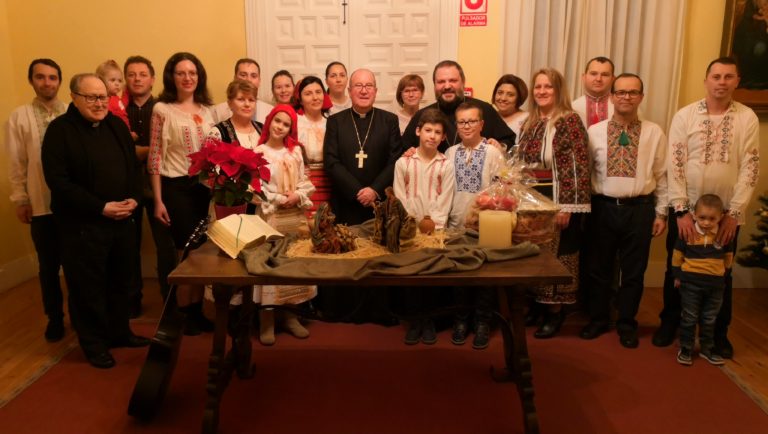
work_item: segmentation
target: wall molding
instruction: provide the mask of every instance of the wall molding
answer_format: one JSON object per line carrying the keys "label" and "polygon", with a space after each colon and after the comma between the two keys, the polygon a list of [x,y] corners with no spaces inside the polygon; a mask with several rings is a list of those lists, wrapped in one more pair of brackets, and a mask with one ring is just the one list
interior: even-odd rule
{"label": "wall molding", "polygon": [[38,272],[37,254],[33,253],[21,257],[7,263],[0,265],[0,293],[17,286],[22,283],[35,277]]}

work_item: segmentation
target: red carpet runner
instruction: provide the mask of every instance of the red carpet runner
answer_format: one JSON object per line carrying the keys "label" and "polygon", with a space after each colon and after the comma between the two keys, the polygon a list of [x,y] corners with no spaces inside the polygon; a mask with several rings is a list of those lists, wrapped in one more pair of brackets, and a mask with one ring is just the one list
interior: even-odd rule
{"label": "red carpet runner", "polygon": [[[224,396],[219,433],[224,434],[263,433],[361,434],[430,433],[485,434],[522,432],[519,403],[513,384],[494,384],[487,373],[490,365],[500,366],[502,354],[498,332],[485,352],[450,345],[447,332],[440,333],[438,345],[407,347],[401,344],[404,329],[311,323],[312,338],[303,342],[281,333],[272,349],[255,344],[256,377],[250,381],[234,378]],[[529,339],[541,432],[545,434],[722,433],[755,434],[767,432],[768,416],[719,370],[696,357],[693,368],[683,368],[675,362],[675,348],[653,348],[648,331],[642,336],[639,350],[621,349],[613,332],[591,342],[577,339],[577,327],[565,328],[561,337],[546,342]],[[120,349],[113,352],[119,365],[106,372],[89,367],[77,349],[0,411],[0,432],[11,434],[199,433],[204,397],[204,384],[211,336],[185,338],[177,369],[164,405],[156,421],[141,425],[126,414],[127,402],[145,354],[143,350]],[[135,331],[149,336],[153,330],[149,325],[135,325]]]}

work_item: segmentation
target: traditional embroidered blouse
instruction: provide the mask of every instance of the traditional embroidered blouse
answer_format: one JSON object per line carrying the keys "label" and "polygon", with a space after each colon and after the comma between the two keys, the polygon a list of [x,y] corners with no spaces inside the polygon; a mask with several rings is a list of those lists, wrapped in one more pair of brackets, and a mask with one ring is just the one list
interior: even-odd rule
{"label": "traditional embroidered blouse", "polygon": [[498,175],[505,158],[498,149],[484,140],[474,148],[470,149],[460,143],[449,148],[446,152],[447,159],[453,162],[455,174],[455,189],[452,206],[447,227],[463,227],[466,215],[472,202],[480,191],[489,186],[494,177]]}
{"label": "traditional embroidered blouse", "polygon": [[453,199],[455,187],[455,176],[453,162],[440,152],[428,163],[423,162],[415,151],[409,155],[398,159],[395,166],[394,189],[395,196],[402,202],[409,214],[415,217],[418,223],[426,214],[435,222],[436,228],[441,229],[447,225]]}
{"label": "traditional embroidered blouse", "polygon": [[182,111],[172,104],[158,102],[154,105],[151,125],[150,148],[148,160],[148,173],[169,177],[175,177],[188,176],[188,170],[190,162],[188,155],[199,150],[215,124],[212,109],[202,105],[197,114],[190,114]]}
{"label": "traditional embroidered blouse", "polygon": [[310,196],[316,189],[305,174],[303,158],[300,147],[296,145],[290,152],[287,147],[278,150],[263,144],[255,147],[254,152],[262,152],[267,162],[271,175],[268,183],[262,181],[262,187],[267,199],[261,203],[261,212],[266,216],[276,212],[281,204],[285,203],[289,194],[295,191],[300,199],[297,207],[303,209],[312,207]]}
{"label": "traditional embroidered blouse", "polygon": [[647,121],[636,120],[628,125],[625,131],[630,143],[623,146],[620,142],[620,137],[623,130],[622,125],[611,119],[596,124],[589,128],[589,151],[592,162],[591,181],[592,192],[618,198],[629,198],[654,193],[657,199],[656,214],[666,215],[668,210],[666,169],[667,165],[667,143],[665,134],[657,124]]}
{"label": "traditional embroidered blouse", "polygon": [[588,142],[587,133],[579,116],[575,113],[571,112],[560,117],[553,122],[546,119],[541,119],[525,130],[519,142],[519,155],[531,168],[538,168],[553,169],[553,199],[560,207],[562,212],[590,212],[590,170],[588,154]]}
{"label": "traditional embroidered blouse", "polygon": [[759,121],[754,112],[743,104],[733,101],[724,114],[716,117],[708,114],[706,101],[702,99],[683,108],[673,118],[669,133],[669,145],[668,176],[670,205],[677,211],[691,208],[700,195],[707,193],[716,194],[721,198],[729,212],[742,225],[745,221],[744,213],[759,178]]}
{"label": "traditional embroidered blouse", "polygon": [[65,103],[58,101],[50,112],[43,104],[34,98],[31,103],[16,108],[10,115],[6,125],[5,140],[8,152],[9,166],[9,178],[11,190],[10,200],[17,206],[31,204],[33,216],[50,214],[50,192],[44,178],[41,160],[41,146],[43,137],[48,126],[51,121],[65,112],[68,108]]}
{"label": "traditional embroidered blouse", "polygon": [[323,145],[326,127],[327,118],[323,117],[317,122],[310,121],[304,114],[297,116],[297,124],[298,140],[304,146],[310,166],[315,165],[319,168],[322,168],[323,156]]}
{"label": "traditional embroidered blouse", "polygon": [[612,117],[614,112],[614,106],[610,99],[610,94],[596,98],[585,94],[573,101],[572,102],[572,108],[580,117],[585,127],[588,128],[597,123]]}

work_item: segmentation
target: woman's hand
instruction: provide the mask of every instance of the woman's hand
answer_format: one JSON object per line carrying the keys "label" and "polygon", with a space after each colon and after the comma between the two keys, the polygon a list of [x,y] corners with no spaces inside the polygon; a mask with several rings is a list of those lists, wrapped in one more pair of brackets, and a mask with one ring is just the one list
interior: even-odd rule
{"label": "woman's hand", "polygon": [[300,201],[300,197],[295,191],[285,196],[286,198],[285,202],[280,205],[283,208],[290,208],[296,206]]}
{"label": "woman's hand", "polygon": [[555,216],[555,224],[557,228],[557,229],[562,230],[566,229],[568,227],[570,219],[571,213],[567,212],[558,212]]}
{"label": "woman's hand", "polygon": [[170,226],[171,223],[169,215],[165,206],[162,201],[155,201],[155,209],[154,214],[155,218],[161,222],[164,226]]}

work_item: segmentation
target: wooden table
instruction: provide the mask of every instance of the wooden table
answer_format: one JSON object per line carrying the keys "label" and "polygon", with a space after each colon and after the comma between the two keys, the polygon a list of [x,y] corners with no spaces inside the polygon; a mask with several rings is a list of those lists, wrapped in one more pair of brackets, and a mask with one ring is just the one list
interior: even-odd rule
{"label": "wooden table", "polygon": [[208,396],[204,412],[202,434],[216,434],[221,397],[234,371],[242,378],[252,377],[250,328],[248,321],[240,321],[241,326],[233,338],[229,352],[227,352],[227,330],[230,306],[229,301],[235,290],[244,290],[242,314],[248,316],[253,313],[252,285],[285,284],[353,285],[358,287],[395,286],[418,287],[422,286],[465,287],[492,286],[498,289],[502,320],[500,326],[503,338],[505,365],[502,370],[491,369],[492,376],[498,381],[508,381],[516,384],[523,410],[525,432],[530,434],[539,433],[535,406],[530,361],[527,348],[523,311],[526,287],[541,284],[566,284],[572,282],[572,277],[562,264],[550,253],[544,251],[538,256],[493,263],[486,263],[477,270],[417,276],[376,276],[354,281],[346,279],[288,278],[251,275],[247,271],[243,262],[225,256],[209,241],[189,255],[169,276],[170,284],[212,284],[216,303],[215,327],[212,352],[209,361],[207,390]]}

